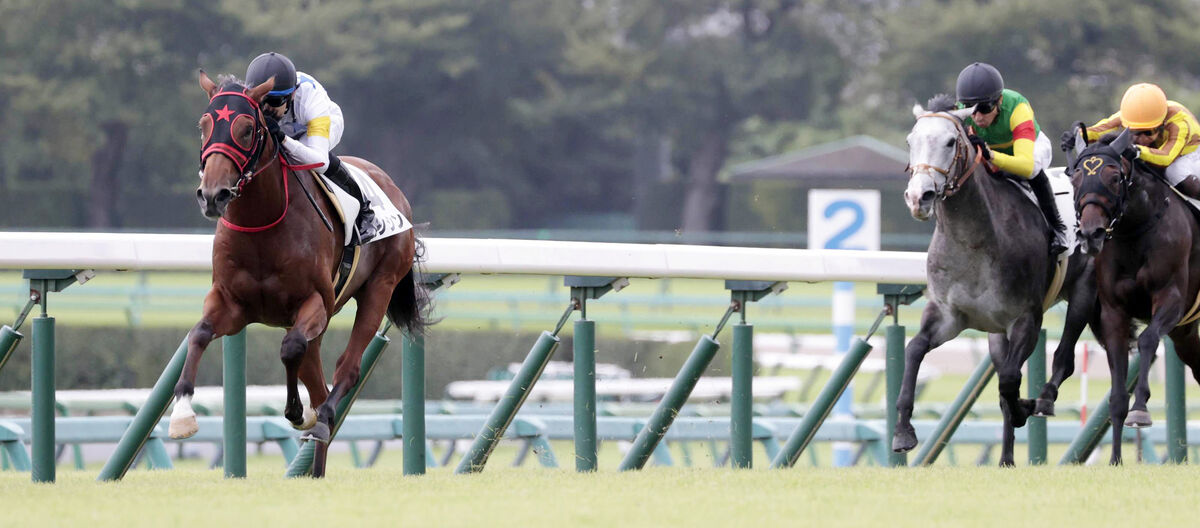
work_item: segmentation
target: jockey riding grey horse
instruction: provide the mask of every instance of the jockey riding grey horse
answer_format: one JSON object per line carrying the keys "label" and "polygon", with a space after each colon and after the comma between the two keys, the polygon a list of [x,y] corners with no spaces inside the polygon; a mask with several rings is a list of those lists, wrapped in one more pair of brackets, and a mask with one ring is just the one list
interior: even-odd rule
{"label": "jockey riding grey horse", "polygon": [[[989,352],[999,379],[1000,406],[1005,420],[1001,466],[1013,465],[1014,428],[1023,426],[1036,407],[1034,400],[1020,398],[1021,367],[1034,348],[1041,326],[1047,293],[1055,274],[1055,259],[1046,252],[1051,233],[1038,206],[1002,175],[991,175],[976,154],[962,122],[974,109],[926,112],[918,106],[913,109],[917,120],[908,138],[911,176],[904,197],[913,217],[921,221],[937,216],[935,231],[928,251],[926,304],[918,333],[905,348],[905,371],[898,405],[899,416],[893,441],[893,451],[907,452],[918,442],[911,422],[915,384],[919,367],[925,354],[969,328],[989,333]],[[1091,260],[1080,254],[1071,255],[1061,291],[1056,298],[1069,301],[1067,324],[1055,358],[1055,367],[1073,368],[1073,348],[1077,338],[1094,313],[1095,291]],[[1052,398],[1047,407],[1052,414]]]}

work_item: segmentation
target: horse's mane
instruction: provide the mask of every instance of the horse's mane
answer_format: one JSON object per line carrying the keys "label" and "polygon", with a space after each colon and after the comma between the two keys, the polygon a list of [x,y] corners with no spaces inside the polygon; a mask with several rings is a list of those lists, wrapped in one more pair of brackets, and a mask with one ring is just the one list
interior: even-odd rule
{"label": "horse's mane", "polygon": [[217,78],[217,83],[219,91],[231,91],[240,92],[244,91],[246,87],[244,81],[231,74],[222,74]]}
{"label": "horse's mane", "polygon": [[929,112],[942,112],[954,110],[957,102],[954,96],[944,93],[940,93],[935,95],[927,101],[926,108]]}

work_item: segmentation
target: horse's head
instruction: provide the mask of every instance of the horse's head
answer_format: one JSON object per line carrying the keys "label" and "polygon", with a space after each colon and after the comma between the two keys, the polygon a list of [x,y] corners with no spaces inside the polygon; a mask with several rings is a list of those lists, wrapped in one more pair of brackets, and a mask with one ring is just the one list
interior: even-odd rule
{"label": "horse's head", "polygon": [[1097,255],[1107,239],[1111,238],[1113,228],[1124,215],[1132,182],[1132,163],[1122,155],[1130,149],[1132,138],[1127,129],[1114,138],[1092,144],[1083,149],[1069,170],[1076,197],[1075,207],[1079,222],[1079,235],[1081,250],[1088,255]]}
{"label": "horse's head", "polygon": [[223,79],[219,87],[201,70],[199,82],[210,98],[210,104],[199,120],[202,144],[200,167],[201,184],[197,190],[197,200],[204,215],[213,221],[223,215],[228,204],[239,195],[244,185],[251,179],[263,153],[268,147],[269,139],[260,105],[262,100],[273,85],[273,78],[249,90],[233,79]]}
{"label": "horse's head", "polygon": [[904,196],[912,216],[919,220],[926,220],[930,217],[935,199],[944,197],[954,192],[955,178],[961,171],[966,170],[966,164],[970,162],[970,144],[963,121],[972,112],[972,108],[927,112],[918,105],[913,108],[916,122],[908,137],[910,178]]}

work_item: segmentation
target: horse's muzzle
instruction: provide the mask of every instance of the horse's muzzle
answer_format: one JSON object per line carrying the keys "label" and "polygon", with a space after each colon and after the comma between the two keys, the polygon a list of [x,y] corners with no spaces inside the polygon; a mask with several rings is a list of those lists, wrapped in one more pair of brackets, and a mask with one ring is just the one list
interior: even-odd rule
{"label": "horse's muzzle", "polygon": [[1080,244],[1080,249],[1085,255],[1092,256],[1099,254],[1102,249],[1107,236],[1106,230],[1102,227],[1098,227],[1087,231],[1081,230],[1079,234]]}
{"label": "horse's muzzle", "polygon": [[221,217],[224,213],[228,205],[234,197],[233,189],[227,188],[222,188],[214,190],[207,190],[200,187],[197,191],[197,201],[204,216],[211,220],[215,220]]}
{"label": "horse's muzzle", "polygon": [[923,221],[928,220],[931,214],[932,208],[936,195],[933,191],[926,191],[921,193],[919,198],[915,199],[911,196],[909,191],[906,191],[904,197],[913,218]]}

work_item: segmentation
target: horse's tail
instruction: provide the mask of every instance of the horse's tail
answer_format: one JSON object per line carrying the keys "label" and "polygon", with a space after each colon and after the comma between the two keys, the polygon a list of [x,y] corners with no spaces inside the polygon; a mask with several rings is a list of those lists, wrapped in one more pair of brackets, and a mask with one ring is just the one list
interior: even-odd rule
{"label": "horse's tail", "polygon": [[387,310],[387,315],[393,324],[402,327],[411,336],[419,336],[424,334],[428,326],[437,322],[431,318],[433,303],[429,290],[423,284],[416,281],[416,275],[420,273],[422,264],[424,260],[424,245],[419,237],[415,237],[415,248],[412,268],[401,280],[394,289]]}

